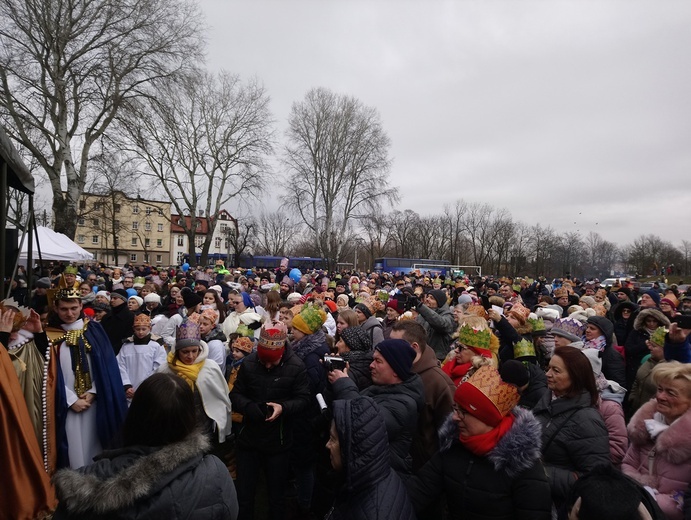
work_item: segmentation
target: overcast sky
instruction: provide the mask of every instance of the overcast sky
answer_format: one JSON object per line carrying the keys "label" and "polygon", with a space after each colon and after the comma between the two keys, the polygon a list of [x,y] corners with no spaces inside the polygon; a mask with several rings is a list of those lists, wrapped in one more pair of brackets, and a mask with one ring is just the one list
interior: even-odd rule
{"label": "overcast sky", "polygon": [[625,245],[639,235],[651,233],[676,243],[691,236],[687,215],[691,200],[691,1],[561,1],[483,0],[469,1],[399,0],[391,1],[313,0],[199,0],[209,26],[208,67],[260,78],[268,91],[279,137],[283,136],[292,102],[301,100],[312,87],[326,87],[338,93],[354,96],[378,110],[391,141],[391,182],[400,188],[401,200],[396,209],[411,209],[423,215],[442,212],[442,207],[461,198],[507,208],[516,220],[552,226],[557,231],[599,232],[606,239]]}

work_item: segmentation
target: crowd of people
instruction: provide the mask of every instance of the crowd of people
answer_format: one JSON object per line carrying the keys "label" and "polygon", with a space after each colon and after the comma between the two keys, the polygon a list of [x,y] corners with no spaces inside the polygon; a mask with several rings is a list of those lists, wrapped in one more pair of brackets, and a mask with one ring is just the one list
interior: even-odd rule
{"label": "crowd of people", "polygon": [[9,466],[2,476],[7,518],[112,518],[431,519],[690,519],[691,511],[691,292],[681,293],[676,285],[639,292],[634,281],[623,279],[608,288],[591,281],[452,276],[420,272],[406,273],[301,272],[284,259],[278,269],[229,270],[221,262],[209,267],[161,269],[150,266],[57,265],[39,273],[33,288],[20,284],[0,306],[0,358],[4,423],[2,456]]}

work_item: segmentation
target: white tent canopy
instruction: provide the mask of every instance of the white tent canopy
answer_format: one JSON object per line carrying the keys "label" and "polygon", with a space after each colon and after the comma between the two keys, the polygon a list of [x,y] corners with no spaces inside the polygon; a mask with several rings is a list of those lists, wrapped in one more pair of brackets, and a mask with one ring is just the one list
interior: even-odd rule
{"label": "white tent canopy", "polygon": [[[34,232],[32,258],[37,262],[39,258],[38,248],[40,247],[42,260],[65,261],[73,261],[77,262],[84,261],[93,260],[93,255],[79,246],[65,235],[54,231],[45,227],[37,226],[35,234]],[[20,259],[26,260],[28,255],[28,237],[25,237],[21,248]]]}

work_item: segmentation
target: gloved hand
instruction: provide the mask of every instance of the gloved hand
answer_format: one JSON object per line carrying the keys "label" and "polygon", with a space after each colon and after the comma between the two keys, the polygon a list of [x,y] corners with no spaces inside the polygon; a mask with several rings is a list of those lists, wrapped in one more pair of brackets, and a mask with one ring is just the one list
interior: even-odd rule
{"label": "gloved hand", "polygon": [[253,422],[263,422],[266,417],[265,405],[263,410],[259,403],[251,403],[246,406],[244,414],[245,418]]}
{"label": "gloved hand", "polygon": [[408,303],[409,304],[411,308],[417,308],[421,303],[420,299],[415,295],[409,296]]}

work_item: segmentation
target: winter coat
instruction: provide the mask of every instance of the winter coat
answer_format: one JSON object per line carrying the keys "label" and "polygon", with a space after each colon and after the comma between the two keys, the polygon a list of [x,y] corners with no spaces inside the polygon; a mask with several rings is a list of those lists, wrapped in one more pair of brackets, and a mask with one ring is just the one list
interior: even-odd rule
{"label": "winter coat", "polygon": [[60,503],[54,519],[140,519],[163,518],[168,520],[187,519],[236,519],[238,514],[238,504],[234,485],[226,467],[216,456],[204,454],[211,448],[208,439],[197,432],[180,442],[161,447],[135,446],[117,450],[103,452],[94,463],[76,470],[65,469],[56,473],[53,480]]}
{"label": "winter coat", "polygon": [[591,470],[598,465],[611,465],[608,434],[604,421],[598,411],[590,405],[590,396],[586,391],[574,398],[559,398],[552,400],[552,392],[548,389],[533,410],[533,412],[542,425],[543,462],[546,468],[553,499],[557,506],[561,505],[578,475]]}
{"label": "winter coat", "polygon": [[656,361],[650,357],[639,367],[632,387],[628,396],[628,410],[631,416],[644,404],[654,397],[657,391],[657,386],[652,379],[652,370],[661,361]]}
{"label": "winter coat", "polygon": [[422,325],[427,334],[427,343],[429,347],[433,349],[438,360],[444,360],[449,352],[453,334],[458,327],[453,314],[447,303],[436,309],[432,309],[423,304],[417,305],[418,318],[415,320]]}
{"label": "winter coat", "polygon": [[628,448],[629,443],[626,428],[626,424],[622,407],[618,402],[611,400],[601,398],[598,401],[597,408],[603,419],[608,432],[609,443],[610,459],[613,465],[620,467]]}
{"label": "winter coat", "polygon": [[412,461],[409,453],[413,437],[417,429],[418,416],[425,406],[423,386],[420,377],[414,373],[411,377],[399,384],[387,385],[372,385],[359,393],[355,384],[350,378],[342,378],[335,380],[332,386],[335,399],[353,399],[361,395],[371,397],[377,405],[384,419],[388,436],[391,465],[394,470],[403,473],[409,473],[412,468]]}
{"label": "winter coat", "polygon": [[550,520],[552,501],[545,469],[540,460],[541,432],[540,424],[530,411],[517,408],[513,410],[515,421],[511,428],[485,457],[476,456],[465,448],[458,440],[458,429],[450,420],[439,433],[443,446],[415,476],[405,480],[412,503],[418,513],[439,499],[445,493],[451,519],[476,520]]}
{"label": "winter coat", "polygon": [[380,342],[384,341],[383,328],[381,323],[375,316],[371,316],[360,325],[362,329],[366,331],[369,335],[372,342],[373,348],[377,346]]}
{"label": "winter coat", "polygon": [[682,512],[675,501],[678,495],[683,495],[691,481],[691,423],[691,409],[674,422],[653,441],[648,433],[644,420],[652,419],[656,409],[657,402],[653,399],[642,406],[633,417],[628,426],[630,445],[623,462],[622,471],[643,485],[657,490],[655,497],[660,507],[670,520],[679,520],[683,518]]}
{"label": "winter coat", "polygon": [[631,329],[628,325],[629,321],[634,319],[631,315],[627,321],[622,316],[622,311],[627,308],[634,312],[639,308],[634,302],[626,301],[617,304],[612,308],[611,313],[613,318],[614,332],[617,340],[617,344],[622,346],[626,344],[627,337]]}
{"label": "winter coat", "polygon": [[633,329],[629,333],[625,344],[624,345],[626,356],[626,384],[624,385],[627,389],[631,389],[642,360],[649,352],[646,342],[650,336],[645,327],[645,319],[649,316],[653,316],[662,324],[666,327],[670,326],[669,319],[656,309],[640,309],[634,320]]}
{"label": "winter coat", "polygon": [[112,307],[110,314],[103,318],[101,324],[108,337],[116,355],[118,354],[122,346],[123,342],[128,336],[132,335],[135,315],[127,308],[127,304],[124,303],[116,307]]}
{"label": "winter coat", "polygon": [[424,465],[438,449],[438,430],[443,424],[447,416],[452,412],[453,398],[456,387],[454,383],[441,369],[438,361],[433,350],[425,347],[420,357],[413,365],[413,371],[420,376],[423,385],[425,405],[418,418],[418,427],[410,450],[413,463],[413,469],[417,470]]}
{"label": "winter coat", "polygon": [[525,363],[525,365],[529,371],[529,383],[528,387],[521,395],[519,406],[532,410],[542,397],[547,389],[547,381],[545,373],[539,366],[534,363]]}
{"label": "winter coat", "polygon": [[623,387],[628,388],[626,385],[626,371],[624,357],[612,346],[612,342],[614,335],[614,330],[612,322],[607,318],[599,316],[593,316],[588,318],[588,322],[598,327],[602,332],[606,340],[606,344],[601,356],[602,362],[602,373],[607,380],[611,380],[616,382]]}
{"label": "winter coat", "polygon": [[[278,365],[268,370],[259,360],[256,351],[245,357],[230,395],[233,410],[244,415],[242,426],[237,435],[237,443],[240,448],[258,450],[267,453],[276,453],[289,449],[292,444],[293,432],[293,420],[310,405],[309,385],[304,363],[290,350],[286,349]],[[265,406],[268,401],[281,404],[283,408],[281,415],[272,422],[267,422]]]}
{"label": "winter coat", "polygon": [[415,514],[407,496],[406,490],[400,478],[390,466],[388,457],[384,455],[388,450],[387,432],[382,415],[374,401],[368,398],[360,397],[347,401],[335,401],[333,406],[334,420],[338,434],[342,459],[343,486],[337,491],[333,509],[326,515],[325,520],[415,520]]}
{"label": "winter coat", "polygon": [[664,350],[664,356],[667,361],[678,361],[682,363],[691,363],[691,342],[689,337],[687,337],[684,342],[678,343],[674,343],[667,340],[665,341]]}
{"label": "winter coat", "polygon": [[301,339],[292,343],[290,349],[303,361],[307,373],[310,393],[313,398],[318,393],[323,392],[326,385],[326,372],[322,363],[324,356],[329,354],[329,349],[325,337],[325,333],[321,330],[305,336]]}
{"label": "winter coat", "polygon": [[372,352],[355,351],[351,351],[346,353],[342,354],[343,359],[347,361],[349,365],[348,371],[348,375],[355,383],[360,391],[361,391],[368,387],[372,384],[371,376],[371,372],[369,367],[373,360],[373,356]]}

